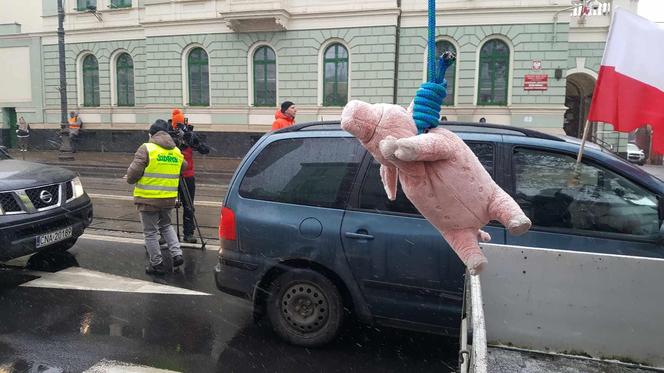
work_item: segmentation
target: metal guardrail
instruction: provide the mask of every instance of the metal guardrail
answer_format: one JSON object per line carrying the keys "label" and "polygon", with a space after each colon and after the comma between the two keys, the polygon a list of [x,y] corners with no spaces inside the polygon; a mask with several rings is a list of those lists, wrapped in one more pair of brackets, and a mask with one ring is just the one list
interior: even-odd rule
{"label": "metal guardrail", "polygon": [[[487,373],[488,364],[487,357],[487,343],[481,284],[479,275],[471,275],[466,271],[466,277],[463,304],[463,316],[461,326],[460,373]],[[468,339],[469,331],[472,331],[472,344],[468,345]],[[470,324],[467,322],[470,317]]]}

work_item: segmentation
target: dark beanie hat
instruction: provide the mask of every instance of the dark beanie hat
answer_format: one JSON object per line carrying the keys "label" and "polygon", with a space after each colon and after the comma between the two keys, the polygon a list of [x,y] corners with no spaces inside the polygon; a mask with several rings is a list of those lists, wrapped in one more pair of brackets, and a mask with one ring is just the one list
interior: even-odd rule
{"label": "dark beanie hat", "polygon": [[152,135],[160,131],[168,131],[169,127],[167,122],[161,119],[157,119],[150,127],[149,130],[149,134]]}
{"label": "dark beanie hat", "polygon": [[294,105],[294,103],[290,101],[284,101],[281,105],[281,109],[279,110],[283,113],[285,113],[288,108],[293,105]]}

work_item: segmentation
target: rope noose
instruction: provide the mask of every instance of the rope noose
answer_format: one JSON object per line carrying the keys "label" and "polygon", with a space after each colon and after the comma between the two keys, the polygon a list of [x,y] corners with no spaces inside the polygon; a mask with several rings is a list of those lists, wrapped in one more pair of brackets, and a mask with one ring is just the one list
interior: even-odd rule
{"label": "rope noose", "polygon": [[436,44],[435,40],[436,24],[436,4],[435,0],[428,0],[428,44],[427,67],[427,82],[423,83],[417,91],[414,100],[413,113],[413,117],[420,134],[426,132],[428,129],[437,127],[440,119],[440,111],[443,101],[447,95],[447,83],[444,78],[445,72],[454,62],[456,57],[452,52],[446,51],[443,55],[438,58],[438,66],[436,66]]}

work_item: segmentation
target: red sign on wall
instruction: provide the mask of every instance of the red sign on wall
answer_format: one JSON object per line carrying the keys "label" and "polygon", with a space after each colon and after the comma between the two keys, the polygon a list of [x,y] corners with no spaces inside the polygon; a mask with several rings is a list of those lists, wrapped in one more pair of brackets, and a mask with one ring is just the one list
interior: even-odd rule
{"label": "red sign on wall", "polygon": [[524,91],[544,91],[548,89],[548,74],[528,74],[524,76]]}

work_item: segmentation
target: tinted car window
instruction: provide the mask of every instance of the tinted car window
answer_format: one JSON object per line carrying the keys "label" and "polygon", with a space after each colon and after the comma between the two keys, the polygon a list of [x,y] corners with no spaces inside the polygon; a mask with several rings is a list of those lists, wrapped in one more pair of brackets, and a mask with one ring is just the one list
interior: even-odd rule
{"label": "tinted car window", "polygon": [[[386,193],[380,178],[380,164],[375,160],[373,160],[368,170],[364,180],[360,196],[360,208],[363,209],[412,214],[420,214],[417,210],[407,198],[399,185],[395,201],[390,201],[387,197]],[[493,176],[494,158],[494,145],[487,143],[466,143],[478,158],[489,174]]]}
{"label": "tinted car window", "polygon": [[657,234],[659,230],[657,199],[655,195],[614,172],[589,164],[581,164],[578,174],[575,174],[575,158],[568,155],[525,149],[517,149],[514,154],[516,199],[535,226],[586,230],[644,236]]}
{"label": "tinted car window", "polygon": [[240,195],[246,198],[323,207],[340,208],[345,207],[353,180],[365,151],[354,138],[308,138],[306,139],[289,139],[277,141],[268,145],[254,161],[246,173],[240,187]]}

